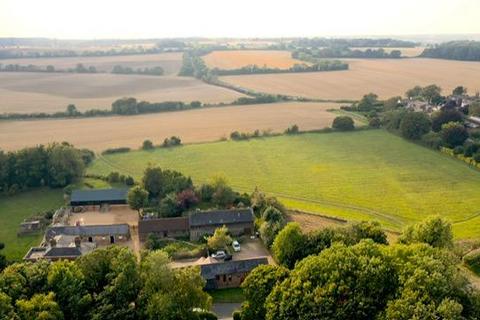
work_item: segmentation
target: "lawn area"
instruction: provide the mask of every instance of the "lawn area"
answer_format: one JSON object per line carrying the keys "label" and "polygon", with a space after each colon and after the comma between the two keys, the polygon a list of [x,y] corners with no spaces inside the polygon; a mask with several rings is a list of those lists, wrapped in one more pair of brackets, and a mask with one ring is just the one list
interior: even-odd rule
{"label": "lawn area", "polygon": [[176,148],[108,155],[96,160],[89,169],[90,173],[107,174],[111,171],[121,171],[138,178],[149,163],[177,170],[191,176],[197,183],[207,181],[214,175],[224,175],[236,190],[250,192],[257,186],[263,190],[279,197],[288,207],[340,217],[350,220],[377,219],[387,228],[399,230],[406,224],[420,220],[429,215],[439,214],[448,218],[454,223],[455,237],[464,239],[480,237],[480,172],[453,158],[406,141],[383,130],[369,130],[344,133],[315,133],[292,136],[284,136],[236,142],[230,141],[188,145]]}
{"label": "lawn area", "polygon": [[63,194],[63,189],[53,189],[43,188],[25,192],[10,197],[0,196],[0,241],[5,243],[5,247],[4,252],[9,260],[21,260],[30,247],[38,245],[42,238],[43,232],[36,235],[17,237],[17,232],[20,224],[24,219],[47,210],[60,208],[64,203]]}
{"label": "lawn area", "polygon": [[214,304],[215,303],[240,303],[244,301],[245,299],[243,292],[241,288],[229,288],[227,289],[220,289],[209,291],[207,292],[212,296]]}

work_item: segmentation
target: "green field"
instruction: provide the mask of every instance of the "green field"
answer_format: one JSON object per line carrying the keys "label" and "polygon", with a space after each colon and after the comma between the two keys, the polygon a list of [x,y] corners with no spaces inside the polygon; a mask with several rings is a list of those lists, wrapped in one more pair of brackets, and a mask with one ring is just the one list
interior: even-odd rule
{"label": "green field", "polygon": [[148,163],[178,170],[190,176],[197,182],[208,181],[213,175],[224,175],[233,187],[241,191],[251,191],[257,186],[267,192],[277,196],[289,207],[354,220],[377,219],[387,228],[399,230],[406,224],[420,220],[429,215],[438,214],[449,218],[454,224],[456,238],[480,238],[480,172],[457,160],[409,142],[381,130],[370,130],[344,133],[305,134],[293,136],[284,136],[237,142],[230,141],[190,145],[169,149],[158,149],[151,151],[141,151],[105,156],[95,161],[88,172],[106,174],[112,171],[119,171],[139,177]]}
{"label": "green field", "polygon": [[43,233],[27,236],[17,237],[17,233],[20,224],[25,219],[48,210],[60,208],[64,203],[63,194],[62,189],[51,189],[43,188],[32,191],[24,192],[10,197],[0,196],[0,241],[5,244],[4,252],[9,260],[21,260],[31,246],[37,246],[42,239]]}

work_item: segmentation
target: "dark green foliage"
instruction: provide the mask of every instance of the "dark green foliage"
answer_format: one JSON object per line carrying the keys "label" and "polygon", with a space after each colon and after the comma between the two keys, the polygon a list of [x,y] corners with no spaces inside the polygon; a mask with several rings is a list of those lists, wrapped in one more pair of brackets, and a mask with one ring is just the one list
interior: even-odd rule
{"label": "dark green foliage", "polygon": [[341,131],[349,131],[354,130],[354,122],[352,118],[347,116],[339,116],[335,118],[332,124],[332,128]]}
{"label": "dark green foliage", "polygon": [[424,145],[433,149],[437,150],[441,147],[443,142],[441,137],[439,133],[431,132],[428,133],[422,136],[421,140]]}
{"label": "dark green foliage", "polygon": [[140,214],[140,210],[147,206],[148,202],[148,192],[144,189],[139,186],[135,186],[129,190],[127,198],[127,202],[132,210],[137,210]]}
{"label": "dark green foliage", "polygon": [[242,288],[245,296],[245,301],[242,305],[238,318],[243,320],[252,319],[264,319],[266,314],[265,305],[265,301],[274,287],[288,277],[289,273],[288,269],[280,266],[268,265],[263,265],[254,269],[246,278],[242,284]]}
{"label": "dark green foliage", "polygon": [[480,152],[478,152],[474,154],[472,158],[478,163],[480,163]]}
{"label": "dark green foliage", "polygon": [[464,149],[463,146],[457,146],[453,149],[453,153],[456,155],[459,155],[464,153]]}
{"label": "dark green foliage", "polygon": [[480,151],[480,143],[476,143],[466,142],[464,146],[464,156],[469,157],[473,157],[473,155],[479,151]]}
{"label": "dark green foliage", "polygon": [[450,122],[454,122],[463,123],[463,114],[455,110],[444,110],[446,111],[441,111],[437,112],[432,115],[432,130],[436,132],[439,132],[442,128],[443,125]]}
{"label": "dark green foliage", "polygon": [[278,96],[262,94],[254,97],[241,97],[235,100],[232,104],[235,105],[240,105],[259,104],[274,103],[282,100]]}
{"label": "dark green foliage", "polygon": [[363,222],[353,224],[350,229],[350,232],[354,242],[359,242],[363,239],[370,239],[379,244],[388,244],[387,237],[384,231],[381,227],[380,223],[376,221],[361,221]]}
{"label": "dark green foliage", "polygon": [[181,144],[181,140],[180,138],[176,136],[173,136],[169,138],[165,138],[164,143],[163,141],[162,147],[169,147],[180,146]]}
{"label": "dark green foliage", "polygon": [[425,243],[431,245],[432,247],[445,248],[449,248],[453,247],[453,236],[451,223],[440,217],[429,217],[423,221],[413,225],[408,226],[404,231],[399,239],[400,242],[405,244],[416,243]]}
{"label": "dark green foliage", "polygon": [[117,148],[110,148],[103,151],[102,150],[102,154],[106,155],[108,154],[125,153],[131,151],[131,148],[127,147],[119,147]]}
{"label": "dark green foliage", "polygon": [[134,179],[132,178],[134,177],[128,176],[125,179],[125,184],[128,186],[133,186],[135,183]]}
{"label": "dark green foliage", "polygon": [[149,193],[149,199],[156,198],[163,198],[169,193],[174,192],[176,193],[189,188],[193,187],[192,181],[190,177],[186,177],[179,172],[167,169],[163,170],[158,167],[149,166],[145,169],[144,174],[142,181],[143,188]]}
{"label": "dark green foliage", "polygon": [[132,74],[149,75],[160,76],[164,74],[164,72],[163,68],[159,66],[148,68],[147,67],[134,69],[130,67],[126,67],[119,65],[115,65],[112,70],[111,73],[118,74]]}
{"label": "dark green foliage", "polygon": [[357,111],[364,112],[369,112],[379,110],[381,109],[382,105],[378,100],[378,96],[377,95],[373,93],[369,93],[369,94],[363,96],[363,97],[359,102],[357,105]]}
{"label": "dark green foliage", "polygon": [[469,253],[463,257],[463,260],[464,262],[467,266],[470,269],[478,275],[480,275],[480,253],[478,250],[472,251],[474,252]]}
{"label": "dark green foliage", "polygon": [[374,49],[353,49],[346,47],[343,46],[339,47],[317,48],[312,49],[304,48],[295,50],[292,54],[293,58],[310,62],[317,61],[322,61],[318,59],[333,58],[372,58],[376,59],[383,58],[401,58],[401,51],[397,50],[393,50],[389,53],[382,48]]}
{"label": "dark green foliage", "polygon": [[462,123],[450,122],[443,125],[441,131],[441,135],[443,143],[448,147],[453,148],[457,146],[461,146],[467,140],[469,136],[468,132]]}
{"label": "dark green foliage", "polygon": [[414,140],[418,140],[424,135],[429,132],[431,127],[431,123],[429,117],[425,113],[421,112],[408,112],[401,121],[400,125],[400,129],[402,136],[408,139]]}
{"label": "dark green foliage", "polygon": [[301,59],[312,63],[310,65],[304,64],[296,64],[292,67],[286,69],[272,68],[264,66],[262,67],[255,65],[250,65],[246,66],[236,69],[228,69],[226,70],[215,68],[211,70],[211,73],[217,76],[235,75],[252,74],[262,74],[281,73],[304,72],[315,72],[328,71],[347,70],[349,66],[347,63],[337,60],[318,60],[309,58],[302,56],[305,59]]}
{"label": "dark green foliage", "polygon": [[290,135],[299,133],[299,129],[298,125],[295,124],[285,130],[285,134],[289,134]]}
{"label": "dark green foliage", "polygon": [[455,60],[476,61],[480,61],[480,42],[476,41],[452,41],[450,42],[442,43],[429,48],[426,48],[422,54],[423,57],[436,58],[448,59]]}
{"label": "dark green foliage", "polygon": [[142,145],[142,149],[145,150],[150,150],[154,148],[154,146],[152,142],[153,141],[151,141],[147,139],[146,141],[145,139]]}
{"label": "dark green foliage", "polygon": [[380,118],[376,117],[372,117],[374,118],[369,119],[369,127],[374,128],[380,128],[381,126],[381,122]]}

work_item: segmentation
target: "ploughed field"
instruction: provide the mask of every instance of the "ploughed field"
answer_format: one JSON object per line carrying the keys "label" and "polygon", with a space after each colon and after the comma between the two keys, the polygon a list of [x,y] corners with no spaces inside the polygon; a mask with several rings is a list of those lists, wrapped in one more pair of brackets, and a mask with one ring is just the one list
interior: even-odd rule
{"label": "ploughed field", "polygon": [[6,121],[0,121],[0,149],[13,150],[29,146],[56,141],[68,141],[78,147],[84,147],[99,151],[115,147],[124,147],[139,148],[145,139],[151,139],[154,143],[159,144],[167,137],[174,135],[180,136],[183,142],[201,142],[218,140],[223,137],[228,137],[232,131],[252,132],[258,129],[262,131],[270,129],[276,132],[282,132],[291,125],[296,124],[303,130],[319,129],[330,126],[336,114],[326,110],[331,109],[338,109],[341,105],[333,103],[280,103],[207,108],[175,112],[170,112],[132,116],[94,117],[94,118]]}
{"label": "ploughed field", "polygon": [[287,51],[271,50],[228,50],[226,51],[214,51],[202,57],[204,61],[209,68],[230,69],[235,69],[247,66],[248,65],[256,65],[260,67],[266,66],[270,68],[288,69],[296,64],[304,64],[305,62],[291,58],[291,52]]}
{"label": "ploughed field", "polygon": [[110,56],[88,57],[64,57],[42,58],[31,58],[9,59],[0,60],[0,63],[4,65],[13,64],[18,64],[23,66],[30,65],[45,67],[51,65],[58,69],[62,69],[75,68],[77,64],[82,63],[85,67],[94,66],[98,72],[111,72],[115,65],[120,65],[124,67],[138,68],[153,67],[159,66],[163,68],[166,75],[177,75],[182,65],[182,57],[183,53],[179,52],[171,53],[166,53],[139,55],[122,55]]}
{"label": "ploughed field", "polygon": [[349,63],[349,70],[325,72],[274,74],[240,75],[236,76],[225,76],[220,79],[234,85],[262,92],[321,99],[342,100],[340,99],[358,100],[365,94],[371,92],[378,94],[382,98],[387,98],[404,94],[409,89],[417,85],[425,86],[431,84],[436,84],[442,87],[445,94],[449,93],[457,86],[462,85],[468,88],[470,94],[480,90],[480,62],[469,62],[420,58],[410,59],[341,59]]}
{"label": "ploughed field", "polygon": [[118,171],[140,177],[145,167],[150,163],[166,168],[176,169],[192,177],[197,183],[207,181],[215,175],[224,175],[233,187],[241,191],[251,192],[256,186],[279,197],[288,207],[352,220],[373,219],[378,220],[386,227],[393,230],[399,230],[407,224],[421,220],[427,216],[437,214],[449,218],[454,224],[455,238],[478,238],[480,231],[480,172],[459,161],[442,154],[406,141],[381,129],[346,133],[316,133],[266,138],[237,142],[230,141],[190,145],[168,149],[158,149],[103,156],[95,161],[88,171],[92,173],[107,174],[112,171]]}
{"label": "ploughed field", "polygon": [[150,102],[179,101],[189,102],[197,100],[206,103],[230,102],[244,95],[232,90],[210,85],[192,78],[171,76],[126,75],[108,74],[46,73],[12,72],[0,72],[0,113],[28,113],[41,112],[50,113],[65,110],[68,104],[75,104],[79,110],[98,109],[110,109],[112,102],[123,97],[132,97]]}

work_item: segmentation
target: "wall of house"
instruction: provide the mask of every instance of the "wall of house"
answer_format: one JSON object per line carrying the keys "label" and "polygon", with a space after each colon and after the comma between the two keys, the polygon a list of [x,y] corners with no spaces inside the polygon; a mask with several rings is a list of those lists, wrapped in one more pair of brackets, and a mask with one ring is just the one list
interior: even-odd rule
{"label": "wall of house", "polygon": [[219,225],[203,226],[199,227],[195,226],[190,226],[190,238],[192,241],[196,241],[206,234],[213,234],[216,228],[222,227],[224,225],[229,229],[231,235],[235,236],[246,235],[250,235],[254,232],[254,227],[253,222],[249,223],[245,223],[225,224]]}
{"label": "wall of house", "polygon": [[91,242],[95,243],[100,246],[105,245],[109,245],[113,243],[123,243],[129,240],[130,236],[128,234],[126,235],[115,235],[109,236],[111,235],[93,236],[82,236],[81,239],[82,242]]}
{"label": "wall of house", "polygon": [[248,274],[249,273],[234,273],[236,274],[221,275],[217,275],[215,279],[208,280],[206,285],[206,289],[209,290],[217,289],[232,288],[238,288],[244,280]]}

